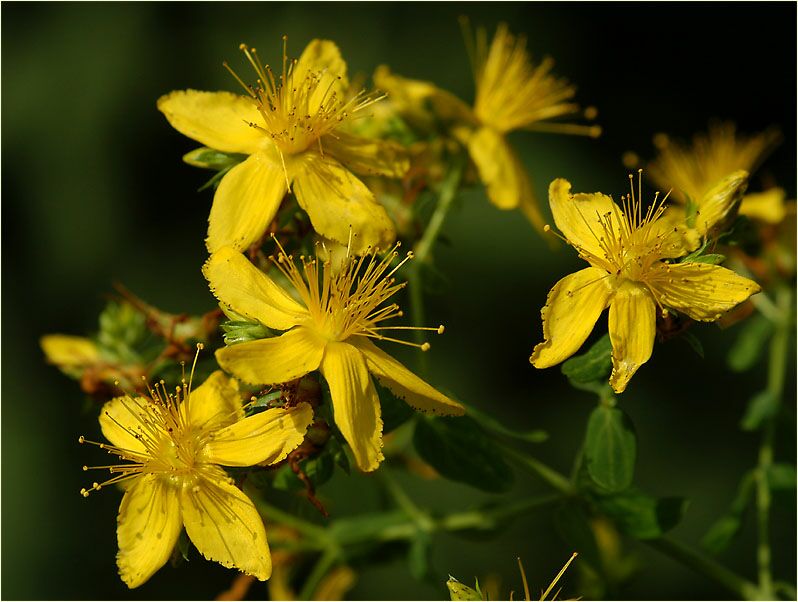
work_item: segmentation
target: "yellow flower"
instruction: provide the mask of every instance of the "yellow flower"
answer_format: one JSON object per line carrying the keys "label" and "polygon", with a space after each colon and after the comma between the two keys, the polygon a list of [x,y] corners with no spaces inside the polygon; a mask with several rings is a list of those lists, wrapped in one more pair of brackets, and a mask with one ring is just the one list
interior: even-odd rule
{"label": "yellow flower", "polygon": [[[737,211],[744,214],[750,211],[752,217],[760,217],[759,207],[754,206],[742,196],[744,189],[739,191],[739,195],[727,197],[725,204],[713,203],[709,194],[716,183],[728,174],[741,170],[752,173],[780,140],[780,134],[773,129],[753,136],[737,135],[734,123],[711,124],[707,134],[697,134],[691,147],[672,141],[664,134],[655,135],[654,142],[660,153],[648,166],[648,173],[654,183],[664,189],[673,188],[672,196],[677,202],[687,205],[687,218],[696,215],[694,228],[700,238],[729,225],[729,220],[735,216]],[[774,215],[774,210],[766,210],[766,216]]]}
{"label": "yellow flower", "polygon": [[185,382],[170,395],[161,384],[150,390],[149,397],[118,397],[106,403],[100,415],[101,430],[110,444],[90,442],[81,436],[80,443],[93,443],[130,463],[83,468],[108,468],[115,476],[80,492],[85,496],[109,484],[124,482],[127,486],[119,511],[117,533],[119,549],[117,562],[121,578],[131,588],[138,587],[149,579],[169,558],[183,526],[192,542],[204,557],[265,580],[271,575],[271,561],[263,522],[252,502],[236,486],[219,465],[240,467],[278,462],[301,443],[313,416],[311,407],[305,403],[292,408],[274,408],[245,418],[236,381],[217,370],[194,392]]}
{"label": "yellow flower", "polygon": [[777,187],[761,192],[748,194],[744,196],[740,205],[739,213],[753,219],[770,224],[779,224],[784,220],[788,212],[788,205],[784,189]]}
{"label": "yellow flower", "polygon": [[557,226],[565,239],[592,266],[565,277],[554,285],[541,312],[544,340],[534,348],[530,361],[536,368],[546,368],[562,362],[576,352],[587,338],[604,309],[609,307],[609,333],[613,351],[610,384],[617,393],[623,392],[634,373],[650,358],[654,343],[657,307],[665,315],[667,309],[676,310],[695,320],[713,321],[761,289],[756,283],[719,266],[695,262],[669,263],[665,261],[686,254],[682,237],[663,217],[665,199],[654,198],[654,204],[644,211],[641,201],[640,184],[636,196],[630,175],[631,193],[623,197],[621,208],[608,196],[600,193],[570,194],[571,184],[562,178],[552,181],[549,190],[550,206]]}
{"label": "yellow flower", "polygon": [[[301,257],[302,270],[282,251],[272,261],[289,282],[300,302],[231,247],[219,250],[210,257],[203,269],[212,291],[222,304],[239,314],[273,329],[286,331],[281,336],[242,343],[220,349],[215,353],[220,366],[244,382],[255,384],[271,384],[287,382],[319,369],[329,384],[336,424],[349,444],[360,469],[368,472],[377,468],[382,459],[382,424],[379,399],[369,373],[417,410],[450,415],[464,414],[462,406],[433,388],[371,342],[370,338],[414,345],[383,334],[392,329],[414,329],[410,327],[382,327],[379,323],[402,314],[397,305],[382,304],[404,286],[391,278],[398,268],[390,265],[397,255],[396,248],[377,261],[376,250],[359,259],[349,256],[345,264],[335,271],[327,262],[320,266],[318,260]],[[416,345],[426,351],[430,344]]]}
{"label": "yellow flower", "polygon": [[[489,47],[484,29],[477,30],[476,42],[470,45],[477,95],[472,109],[455,96],[427,82],[407,79],[393,74],[383,65],[374,75],[376,85],[390,94],[390,102],[397,106],[410,123],[429,127],[429,111],[451,128],[453,133],[467,148],[491,201],[500,209],[520,208],[537,228],[543,229],[543,221],[531,182],[520,160],[505,138],[508,133],[518,129],[588,135],[594,137],[600,135],[600,127],[556,122],[551,120],[578,115],[581,108],[571,101],[577,88],[551,73],[554,60],[547,58],[535,65],[527,51],[525,38],[512,35],[505,24],[500,24]],[[585,114],[593,117],[596,109],[589,109]]]}
{"label": "yellow flower", "polygon": [[177,91],[161,97],[157,105],[175,129],[210,148],[225,152],[247,154],[248,158],[225,174],[216,191],[209,219],[207,246],[210,253],[228,245],[242,251],[260,238],[275,216],[286,192],[292,190],[300,206],[306,211],[315,230],[327,237],[346,244],[351,226],[355,234],[355,251],[392,242],[395,227],[369,190],[352,172],[399,177],[408,169],[399,145],[359,137],[346,131],[347,122],[362,116],[364,110],[380,98],[362,92],[348,96],[347,68],[336,45],[332,41],[312,40],[298,60],[288,61],[284,49],[281,75],[276,76],[268,65],[263,66],[255,50],[240,46],[257,74],[257,86],[248,86],[234,74],[249,96],[241,96],[225,92]]}

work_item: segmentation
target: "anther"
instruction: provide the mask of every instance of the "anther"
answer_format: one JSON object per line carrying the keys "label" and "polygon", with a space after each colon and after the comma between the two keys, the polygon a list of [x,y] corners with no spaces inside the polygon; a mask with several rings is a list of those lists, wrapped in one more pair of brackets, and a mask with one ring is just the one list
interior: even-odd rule
{"label": "anther", "polygon": [[79,444],[83,444],[85,443],[85,439],[84,436],[80,435],[78,439]]}
{"label": "anther", "polygon": [[440,335],[443,334],[445,330],[445,326],[441,324],[438,328],[436,333]]}
{"label": "anther", "polygon": [[425,342],[421,344],[420,349],[425,352],[429,350],[431,346],[428,342]]}

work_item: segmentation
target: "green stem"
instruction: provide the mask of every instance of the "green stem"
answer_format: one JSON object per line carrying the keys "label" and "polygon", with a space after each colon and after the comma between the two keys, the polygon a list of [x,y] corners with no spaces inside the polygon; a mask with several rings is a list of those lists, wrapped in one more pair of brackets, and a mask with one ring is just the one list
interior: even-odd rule
{"label": "green stem", "polygon": [[[760,445],[756,475],[757,492],[756,499],[758,536],[757,555],[758,577],[760,593],[763,599],[774,599],[772,571],[771,567],[772,561],[769,527],[769,517],[771,502],[771,494],[768,477],[773,462],[776,419],[778,412],[774,412],[763,427],[762,440]],[[789,288],[783,287],[777,291],[777,316],[774,321],[775,331],[770,341],[767,392],[780,404],[782,400],[788,357],[790,335],[789,318],[791,294]]]}
{"label": "green stem", "polygon": [[402,488],[393,476],[387,466],[383,466],[381,470],[377,473],[386,488],[397,504],[416,524],[420,530],[427,532],[433,530],[433,522],[429,515],[417,506]]}
{"label": "green stem", "polygon": [[299,600],[311,600],[320,582],[338,559],[338,552],[333,549],[327,549],[321,556],[313,568],[310,574],[304,583],[299,594]]}
{"label": "green stem", "polygon": [[523,452],[520,452],[506,445],[502,445],[502,450],[524,468],[539,477],[555,489],[567,495],[571,495],[575,492],[574,488],[569,479],[560,473],[552,469],[533,457]]}
{"label": "green stem", "polygon": [[269,520],[273,520],[289,527],[293,528],[307,538],[323,546],[330,544],[330,538],[325,528],[312,524],[282,510],[263,501],[261,495],[256,491],[252,491],[250,487],[245,486],[245,492],[254,503],[258,511]]}
{"label": "green stem", "polygon": [[664,537],[654,540],[649,540],[645,542],[655,549],[691,568],[718,583],[741,598],[747,600],[758,600],[760,595],[759,589],[754,583],[742,578],[717,562],[701,554],[689,547],[668,537]]}
{"label": "green stem", "polygon": [[[441,185],[438,201],[435,209],[420,240],[416,244],[414,250],[415,259],[407,272],[409,291],[409,300],[413,326],[424,326],[423,281],[422,271],[424,264],[429,261],[429,256],[438,237],[443,224],[458,190],[464,167],[462,160],[454,159],[451,167]],[[422,372],[426,372],[426,358],[422,355],[419,360]],[[418,343],[423,343],[423,331],[417,331],[415,336]]]}

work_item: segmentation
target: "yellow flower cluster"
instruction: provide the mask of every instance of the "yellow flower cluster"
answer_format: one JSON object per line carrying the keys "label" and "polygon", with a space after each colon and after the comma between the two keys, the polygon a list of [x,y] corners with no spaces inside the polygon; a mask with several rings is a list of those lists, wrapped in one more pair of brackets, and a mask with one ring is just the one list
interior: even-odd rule
{"label": "yellow flower cluster", "polygon": [[[400,254],[393,220],[362,177],[404,178],[410,166],[408,149],[394,140],[365,136],[362,122],[384,97],[350,86],[346,64],[333,41],[312,40],[297,60],[289,60],[285,40],[279,69],[263,63],[254,47],[240,46],[256,77],[251,85],[228,67],[245,93],[176,91],[159,98],[158,108],[177,131],[232,160],[218,180],[210,213],[203,273],[224,312],[280,334],[224,346],[214,353],[220,368],[194,390],[191,377],[170,391],[162,382],[140,394],[129,393],[104,404],[98,421],[108,443],[94,444],[125,462],[92,468],[109,470],[112,478],[83,490],[84,495],[115,483],[126,485],[117,527],[119,573],[129,588],[140,586],[168,560],[183,528],[202,556],[264,580],[272,573],[265,527],[254,504],[221,467],[276,466],[301,444],[315,417],[312,405],[300,402],[256,412],[243,398],[262,387],[283,386],[318,370],[329,387],[334,420],[360,471],[374,471],[383,460],[383,424],[375,380],[420,412],[461,416],[465,407],[415,375],[374,343],[397,342],[427,350],[430,344],[406,342],[395,334],[411,329],[443,333],[443,327],[385,326],[403,313],[392,299],[406,284],[395,277],[413,253]],[[617,203],[603,193],[572,194],[569,182],[558,178],[549,187],[549,206],[562,237],[591,265],[556,282],[542,311],[544,341],[535,347],[530,360],[537,369],[555,365],[578,351],[607,307],[612,348],[612,388],[620,394],[652,352],[658,315],[679,311],[695,320],[712,321],[759,290],[758,285],[720,266],[685,258],[737,212],[751,170],[767,141],[753,138],[740,148],[729,145],[726,135],[715,134],[701,144],[707,165],[689,160],[685,150],[667,147],[651,173],[682,205],[666,205],[666,196],[645,207],[640,183]],[[556,121],[581,115],[592,119],[596,110],[582,111],[574,101],[575,87],[552,73],[552,59],[534,63],[522,39],[501,24],[489,45],[482,29],[470,45],[477,90],[472,107],[430,83],[402,78],[383,66],[375,73],[376,84],[390,95],[388,114],[412,123],[444,125],[445,134],[469,156],[492,203],[502,209],[519,208],[540,230],[547,230],[528,174],[506,137],[513,130],[545,131],[599,136],[599,127]],[[41,340],[48,358],[70,374],[104,365],[97,347],[89,340],[55,335]],[[311,257],[282,244],[295,230],[282,230],[286,199],[295,199],[319,240]],[[277,250],[267,261],[260,248],[273,242]]]}

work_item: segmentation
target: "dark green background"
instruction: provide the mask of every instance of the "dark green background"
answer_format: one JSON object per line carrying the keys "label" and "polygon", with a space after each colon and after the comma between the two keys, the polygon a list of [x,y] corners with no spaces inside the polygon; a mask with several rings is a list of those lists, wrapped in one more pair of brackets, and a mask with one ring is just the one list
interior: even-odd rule
{"label": "dark green background", "polygon": [[[281,34],[286,33],[294,55],[314,36],[335,39],[352,72],[370,73],[381,62],[406,76],[432,80],[470,101],[473,93],[470,72],[456,20],[462,12],[492,29],[502,19],[527,37],[534,56],[554,55],[558,72],[579,84],[579,101],[596,105],[606,134],[599,140],[519,133],[513,136],[542,198],[553,177],[568,177],[577,191],[624,192],[627,181],[620,154],[631,149],[649,157],[651,135],[662,130],[683,138],[705,128],[710,117],[736,120],[743,132],[779,125],[786,139],[760,173],[771,175],[795,195],[795,5],[791,3],[408,4],[228,4],[2,3],[2,228],[4,285],[2,331],[2,597],[7,598],[212,598],[230,584],[231,572],[198,559],[177,570],[165,569],[139,590],[128,592],[115,573],[115,517],[120,495],[112,489],[85,500],[77,494],[88,478],[80,469],[93,452],[77,445],[78,434],[97,434],[96,415],[83,413],[78,386],[44,364],[37,338],[51,332],[82,334],[96,329],[96,317],[115,279],[165,310],[203,312],[215,305],[199,270],[211,193],[195,193],[207,175],[181,163],[180,156],[196,144],[173,131],[154,107],[158,96],[176,88],[236,89],[220,62],[240,63],[237,43],[246,40],[272,61],[279,56]],[[434,381],[511,424],[549,430],[552,439],[538,448],[541,457],[567,472],[594,401],[568,387],[558,369],[535,371],[526,359],[540,336],[539,311],[553,282],[582,265],[570,248],[553,253],[517,212],[498,212],[479,190],[464,196],[443,230],[451,244],[440,248],[436,261],[449,280],[448,291],[429,302],[429,322],[448,326],[430,352]],[[738,476],[755,462],[757,436],[736,429],[747,399],[764,384],[764,365],[742,376],[725,370],[724,353],[736,332],[703,325],[694,330],[708,350],[702,361],[681,340],[658,346],[620,402],[636,424],[639,437],[638,483],[654,494],[687,496],[693,503],[674,535],[694,543],[732,497]],[[504,576],[506,588],[520,589],[514,558],[523,557],[531,583],[543,587],[569,554],[545,512],[520,519],[498,538],[475,541],[442,536],[433,548],[437,582],[414,583],[400,559],[363,571],[352,598],[443,598],[448,573],[467,581],[494,571]],[[621,597],[643,599],[727,597],[723,590],[642,546],[628,544],[641,555],[642,570]],[[774,564],[779,578],[795,579],[795,497],[777,497],[774,515]],[[487,497],[463,486],[407,482],[421,503],[440,509],[463,509]],[[750,517],[742,538],[722,559],[747,577],[754,578],[754,535]],[[346,477],[333,482],[331,511],[346,515],[376,503],[367,496],[354,499]],[[795,459],[794,376],[791,372],[786,425],[778,434],[778,457]],[[521,475],[516,495],[543,490],[538,483]],[[574,572],[563,594],[579,595]],[[266,596],[262,585],[252,595]]]}

